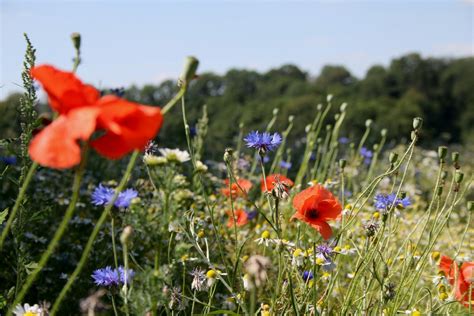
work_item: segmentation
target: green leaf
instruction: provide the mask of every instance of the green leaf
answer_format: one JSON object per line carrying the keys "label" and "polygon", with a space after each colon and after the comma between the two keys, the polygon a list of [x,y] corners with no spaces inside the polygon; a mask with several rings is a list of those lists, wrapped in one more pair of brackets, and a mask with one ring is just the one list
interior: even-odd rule
{"label": "green leaf", "polygon": [[38,263],[36,262],[31,262],[26,265],[25,266],[26,271],[28,275],[32,273],[34,269],[35,270],[38,266]]}
{"label": "green leaf", "polygon": [[9,212],[8,208],[4,210],[5,211],[0,212],[0,225],[3,224],[3,223],[6,219],[8,214],[8,210]]}

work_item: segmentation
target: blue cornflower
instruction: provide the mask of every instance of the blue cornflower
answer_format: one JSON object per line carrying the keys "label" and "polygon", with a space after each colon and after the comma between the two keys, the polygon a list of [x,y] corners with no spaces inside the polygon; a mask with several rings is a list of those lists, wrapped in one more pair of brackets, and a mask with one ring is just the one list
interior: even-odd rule
{"label": "blue cornflower", "polygon": [[[113,269],[109,266],[102,269],[98,269],[93,272],[92,277],[96,285],[101,286],[117,286],[125,283],[125,277],[124,268],[121,266],[116,269]],[[135,274],[132,269],[128,269],[127,274],[127,282],[128,284]]]}
{"label": "blue cornflower", "polygon": [[271,159],[267,156],[266,155],[263,159],[264,164],[265,163],[268,163],[270,160]]}
{"label": "blue cornflower", "polygon": [[0,161],[7,165],[15,165],[17,162],[17,157],[15,156],[7,156],[3,157],[0,157]]}
{"label": "blue cornflower", "polygon": [[250,220],[254,219],[257,216],[258,212],[256,211],[249,211],[251,212],[247,212],[247,219]]}
{"label": "blue cornflower", "polygon": [[368,165],[369,163],[370,165],[373,156],[373,152],[369,150],[365,147],[362,147],[360,150],[360,154],[364,159],[364,163]]}
{"label": "blue cornflower", "polygon": [[316,252],[321,255],[325,257],[325,258],[329,258],[332,255],[333,251],[333,247],[327,244],[322,244],[317,246],[316,247]]}
{"label": "blue cornflower", "polygon": [[[103,186],[101,183],[94,191],[92,194],[92,203],[95,205],[105,205],[110,203],[115,193],[115,190],[111,188]],[[138,196],[138,192],[133,189],[127,189],[119,194],[114,204],[117,207],[122,208],[126,208],[130,206],[132,200]]]}
{"label": "blue cornflower", "polygon": [[350,141],[348,137],[340,137],[338,141],[339,141],[340,144],[348,144]]}
{"label": "blue cornflower", "polygon": [[117,199],[114,204],[116,207],[123,208],[128,208],[130,205],[132,200],[138,196],[138,192],[136,190],[132,189],[126,189],[126,190],[120,193]]}
{"label": "blue cornflower", "polygon": [[392,194],[387,195],[383,194],[377,194],[374,199],[375,203],[375,209],[385,211],[390,209],[393,205],[398,206],[396,205],[400,205],[404,208],[405,208],[412,204],[408,196],[402,199],[398,198],[396,198],[396,195],[392,193]]}
{"label": "blue cornflower", "polygon": [[271,134],[267,132],[260,133],[257,131],[253,131],[248,134],[244,139],[244,140],[249,148],[253,147],[258,150],[262,153],[264,153],[268,151],[272,151],[280,145],[282,140],[281,136],[277,133]]}
{"label": "blue cornflower", "polygon": [[281,161],[280,163],[280,167],[284,169],[290,169],[292,166],[291,162]]}
{"label": "blue cornflower", "polygon": [[313,273],[310,271],[304,271],[302,275],[303,280],[306,282],[308,282],[308,281],[313,279],[314,277]]}

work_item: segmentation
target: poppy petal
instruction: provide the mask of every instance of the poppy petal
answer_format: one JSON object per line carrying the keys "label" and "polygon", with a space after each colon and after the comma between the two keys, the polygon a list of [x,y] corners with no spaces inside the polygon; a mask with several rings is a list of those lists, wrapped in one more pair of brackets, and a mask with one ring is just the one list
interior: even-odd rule
{"label": "poppy petal", "polygon": [[336,200],[332,199],[334,200],[324,200],[319,202],[317,208],[321,213],[321,218],[326,220],[331,219],[338,219],[341,215],[342,210],[342,206]]}
{"label": "poppy petal", "polygon": [[94,148],[102,155],[111,159],[118,159],[136,149],[142,150],[151,139],[153,139],[163,123],[163,117],[159,108],[140,105],[136,103],[130,102],[113,96],[109,96],[101,99],[98,103],[101,109],[98,121],[98,128],[107,131],[104,135],[91,143]]}
{"label": "poppy petal", "polygon": [[75,108],[87,106],[94,104],[100,98],[100,92],[91,86],[83,83],[71,72],[67,72],[59,70],[52,66],[48,65],[44,65],[35,67],[30,71],[33,78],[39,81],[48,95],[50,106],[61,115]]}
{"label": "poppy petal", "polygon": [[332,230],[330,226],[327,222],[323,221],[317,221],[319,222],[312,223],[311,226],[319,231],[319,232],[324,239],[327,240],[331,237],[332,233]]}

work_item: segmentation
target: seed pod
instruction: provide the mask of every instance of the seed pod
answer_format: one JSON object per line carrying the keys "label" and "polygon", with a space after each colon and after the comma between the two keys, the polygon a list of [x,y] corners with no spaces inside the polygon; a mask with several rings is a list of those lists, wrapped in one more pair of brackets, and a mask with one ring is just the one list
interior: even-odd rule
{"label": "seed pod", "polygon": [[372,126],[373,122],[371,119],[367,119],[365,122],[365,124],[366,128],[370,128]]}
{"label": "seed pod", "polygon": [[422,126],[423,122],[423,119],[419,117],[415,117],[417,118],[414,118],[413,123],[413,127],[415,130],[419,130]]}
{"label": "seed pod", "polygon": [[73,43],[75,49],[78,51],[80,50],[81,42],[81,37],[80,33],[75,32],[71,34],[71,39]]}
{"label": "seed pod", "polygon": [[341,104],[340,108],[340,112],[343,113],[346,111],[348,104],[345,102]]}
{"label": "seed pod", "polygon": [[444,162],[444,160],[447,154],[447,147],[445,146],[439,146],[438,149],[438,154],[439,160],[440,162]]}
{"label": "seed pod", "polygon": [[387,129],[382,129],[381,131],[381,135],[382,137],[386,137],[387,133]]}
{"label": "seed pod", "polygon": [[196,76],[196,72],[199,64],[199,60],[193,56],[188,56],[186,59],[183,71],[179,79],[186,85]]}
{"label": "seed pod", "polygon": [[395,164],[397,162],[398,158],[398,154],[394,152],[391,152],[389,156],[389,162],[393,164]]}
{"label": "seed pod", "polygon": [[458,170],[456,170],[455,175],[455,181],[458,185],[459,184],[463,181],[464,173]]}

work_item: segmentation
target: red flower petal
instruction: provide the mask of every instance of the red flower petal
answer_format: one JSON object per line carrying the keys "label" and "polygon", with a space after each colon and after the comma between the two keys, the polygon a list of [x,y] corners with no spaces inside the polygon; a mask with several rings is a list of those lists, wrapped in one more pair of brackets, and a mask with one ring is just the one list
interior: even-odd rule
{"label": "red flower petal", "polygon": [[[280,181],[280,182],[286,184],[288,187],[292,187],[294,184],[292,180],[280,174],[272,174],[266,177],[266,183],[268,191],[269,191],[273,190],[275,182]],[[265,183],[262,176],[261,183],[261,191],[265,193]]]}
{"label": "red flower petal", "polygon": [[100,98],[100,93],[92,86],[84,84],[71,72],[67,72],[59,70],[52,66],[46,65],[35,67],[30,71],[33,78],[39,81],[48,95],[50,104],[53,109],[62,115],[75,108],[92,105]]}
{"label": "red flower petal", "polygon": [[159,108],[140,105],[114,96],[109,96],[101,99],[99,103],[101,110],[98,120],[98,128],[107,131],[104,135],[91,142],[92,146],[102,155],[111,159],[116,159],[120,158],[134,150],[142,150],[151,139],[153,139],[161,127],[163,121],[163,117]]}
{"label": "red flower petal", "polygon": [[316,222],[311,224],[312,227],[318,230],[322,237],[326,240],[330,238],[332,234],[332,230],[330,226],[327,222],[323,221],[318,221]]}

